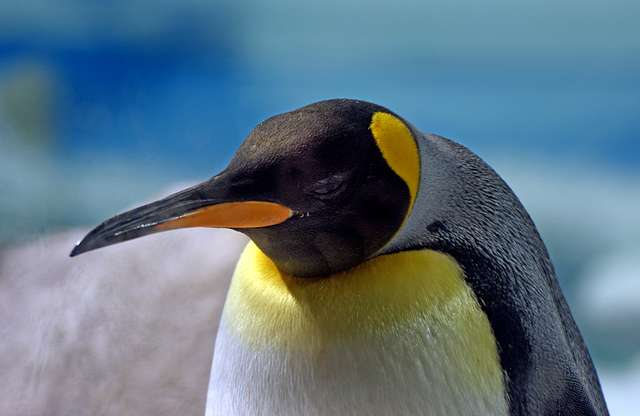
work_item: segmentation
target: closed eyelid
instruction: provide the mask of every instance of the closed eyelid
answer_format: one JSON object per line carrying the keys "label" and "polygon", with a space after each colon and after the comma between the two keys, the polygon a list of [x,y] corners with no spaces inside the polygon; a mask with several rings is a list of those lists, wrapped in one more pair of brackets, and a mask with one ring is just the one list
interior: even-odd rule
{"label": "closed eyelid", "polygon": [[308,186],[305,191],[321,198],[324,197],[329,197],[345,188],[345,185],[350,174],[350,172],[340,172],[321,179]]}

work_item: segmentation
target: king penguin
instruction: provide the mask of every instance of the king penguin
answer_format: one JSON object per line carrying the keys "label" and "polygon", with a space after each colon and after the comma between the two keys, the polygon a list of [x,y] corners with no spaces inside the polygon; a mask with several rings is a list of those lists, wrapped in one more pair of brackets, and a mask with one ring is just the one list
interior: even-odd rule
{"label": "king penguin", "polygon": [[337,99],[318,102],[265,120],[248,135],[225,170],[203,183],[109,219],[94,229],[73,250],[71,255],[161,231],[187,227],[224,227],[238,230],[251,238],[236,266],[216,337],[206,410],[207,415],[549,415],[608,415],[607,409],[592,361],[559,287],[548,253],[529,215],[506,183],[480,158],[461,145],[440,136],[422,133],[400,116],[379,105],[359,100]]}

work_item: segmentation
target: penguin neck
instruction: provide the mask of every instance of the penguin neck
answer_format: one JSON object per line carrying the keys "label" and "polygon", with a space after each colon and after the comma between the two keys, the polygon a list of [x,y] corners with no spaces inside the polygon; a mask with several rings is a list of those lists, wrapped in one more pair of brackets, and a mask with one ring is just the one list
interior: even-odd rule
{"label": "penguin neck", "polygon": [[478,362],[490,361],[496,357],[488,321],[482,312],[472,291],[466,284],[460,267],[451,257],[435,251],[423,250],[401,252],[376,257],[344,272],[321,278],[299,278],[283,274],[274,264],[254,243],[250,242],[239,260],[226,302],[223,318],[244,341],[257,348],[270,347],[304,350],[311,353],[326,349],[328,344],[350,343],[381,336],[417,324],[433,324],[430,320],[446,318],[458,334],[476,334],[476,328],[485,328],[484,335],[478,334],[474,341],[489,345],[483,351],[488,355]]}

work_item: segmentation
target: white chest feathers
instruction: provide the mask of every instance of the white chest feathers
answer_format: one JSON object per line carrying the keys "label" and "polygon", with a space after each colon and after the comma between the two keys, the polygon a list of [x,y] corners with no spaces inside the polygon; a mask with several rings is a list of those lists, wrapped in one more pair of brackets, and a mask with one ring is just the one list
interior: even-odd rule
{"label": "white chest feathers", "polygon": [[445,255],[430,251],[405,252],[378,257],[344,273],[321,279],[297,279],[280,274],[271,261],[251,242],[239,261],[225,306],[216,343],[207,403],[207,415],[504,415],[508,413],[503,377],[491,328],[454,260]]}

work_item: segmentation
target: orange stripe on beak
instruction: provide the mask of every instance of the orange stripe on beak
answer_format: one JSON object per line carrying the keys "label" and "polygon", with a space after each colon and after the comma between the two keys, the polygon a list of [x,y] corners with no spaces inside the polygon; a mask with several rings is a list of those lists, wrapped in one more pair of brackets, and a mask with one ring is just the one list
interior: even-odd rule
{"label": "orange stripe on beak", "polygon": [[185,214],[175,219],[164,222],[153,227],[157,230],[162,231],[182,228],[197,227],[230,228],[254,228],[270,226],[282,223],[288,219],[293,215],[293,211],[288,207],[275,203],[263,201],[247,201],[243,202],[233,202],[221,203],[204,207]]}

